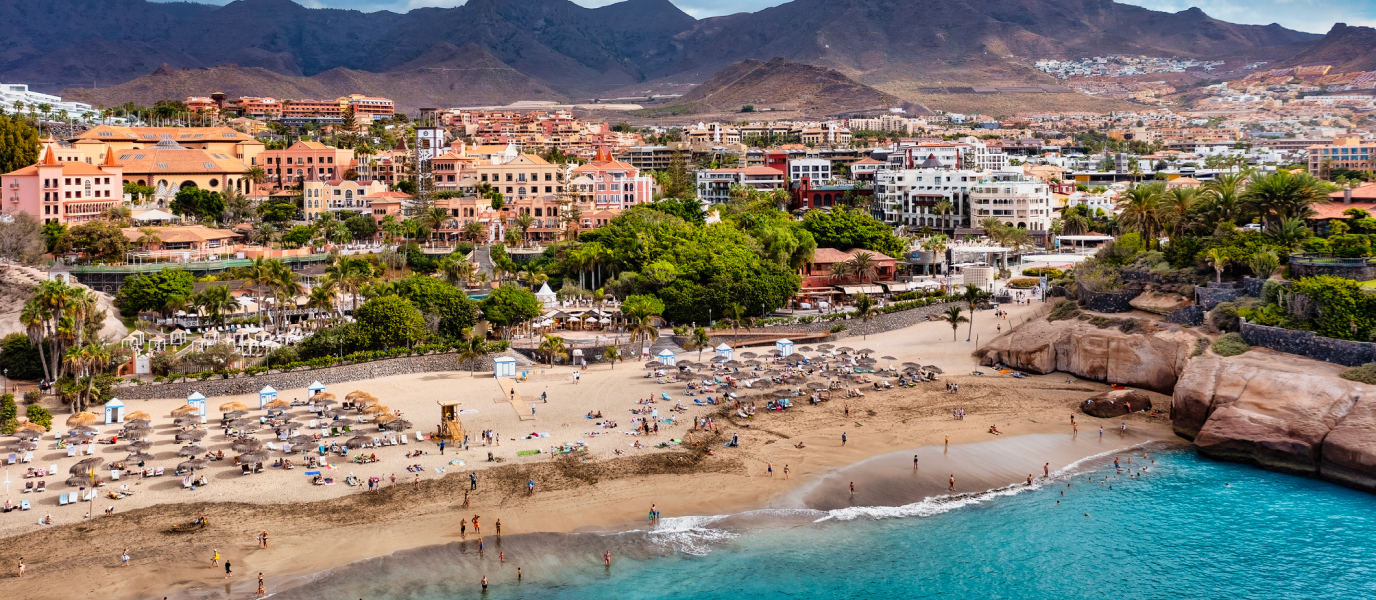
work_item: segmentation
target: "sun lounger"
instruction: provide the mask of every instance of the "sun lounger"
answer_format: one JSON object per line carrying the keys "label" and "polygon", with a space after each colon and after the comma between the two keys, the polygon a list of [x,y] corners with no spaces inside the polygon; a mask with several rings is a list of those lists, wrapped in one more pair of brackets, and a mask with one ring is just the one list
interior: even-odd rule
{"label": "sun lounger", "polygon": [[25,500],[20,500],[20,507],[21,511],[27,511],[31,509],[29,501]]}
{"label": "sun lounger", "polygon": [[57,464],[51,464],[46,472],[50,475],[56,476],[58,468]]}
{"label": "sun lounger", "polygon": [[268,442],[265,444],[268,449],[275,451],[279,450],[279,447],[275,444],[271,442]]}
{"label": "sun lounger", "polygon": [[28,463],[32,462],[33,458],[33,451],[27,452],[22,460],[23,463]]}
{"label": "sun lounger", "polygon": [[241,475],[247,475],[252,473],[252,467],[248,464],[241,464]]}
{"label": "sun lounger", "polygon": [[73,457],[77,456],[78,449],[76,445],[72,445],[67,447],[67,457]]}
{"label": "sun lounger", "polygon": [[82,499],[85,501],[91,501],[95,498],[97,494],[96,490],[93,489],[88,491],[86,495]]}
{"label": "sun lounger", "polygon": [[8,456],[8,464],[14,464],[18,461],[17,455],[16,453],[10,453]]}
{"label": "sun lounger", "polygon": [[409,442],[407,436],[403,434],[403,435],[400,436],[400,442],[402,445],[406,445],[410,443]]}
{"label": "sun lounger", "polygon": [[339,429],[336,427],[332,427],[331,426],[329,435],[332,437],[338,436],[339,434]]}
{"label": "sun lounger", "polygon": [[88,443],[86,446],[85,450],[85,454],[88,455],[93,455],[94,451],[94,447],[92,443]]}
{"label": "sun lounger", "polygon": [[25,486],[23,490],[24,493],[32,492],[34,487],[34,482],[30,481],[29,482],[25,482]]}
{"label": "sun lounger", "polygon": [[68,497],[68,493],[62,493],[59,497],[59,506],[64,506],[69,504]]}
{"label": "sun lounger", "polygon": [[154,476],[163,476],[165,472],[163,467],[160,466],[155,469]]}
{"label": "sun lounger", "polygon": [[120,472],[120,470],[116,469],[112,469],[111,472],[111,479],[117,481],[119,480]]}
{"label": "sun lounger", "polygon": [[666,401],[671,401],[671,400],[670,396],[666,393],[661,393],[660,395],[661,399],[665,400]]}
{"label": "sun lounger", "polygon": [[46,491],[46,481],[40,480],[35,487],[35,492],[42,492]]}

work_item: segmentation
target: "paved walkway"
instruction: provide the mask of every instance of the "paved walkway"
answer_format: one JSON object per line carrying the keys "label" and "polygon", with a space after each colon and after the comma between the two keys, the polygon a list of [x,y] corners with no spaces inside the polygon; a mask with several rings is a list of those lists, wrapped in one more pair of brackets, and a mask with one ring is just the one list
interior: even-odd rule
{"label": "paved walkway", "polygon": [[509,377],[495,378],[501,392],[501,396],[495,399],[496,402],[507,402],[513,407],[520,421],[532,421],[537,418],[533,413],[521,394],[515,390],[515,379]]}

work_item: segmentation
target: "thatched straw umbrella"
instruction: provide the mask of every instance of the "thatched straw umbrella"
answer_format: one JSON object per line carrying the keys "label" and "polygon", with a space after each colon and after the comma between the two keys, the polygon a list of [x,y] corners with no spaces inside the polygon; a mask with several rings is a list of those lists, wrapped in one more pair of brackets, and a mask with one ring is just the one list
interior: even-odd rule
{"label": "thatched straw umbrella", "polygon": [[361,397],[355,400],[355,404],[358,406],[365,407],[379,404],[380,400],[377,398],[370,395],[366,395],[368,396]]}
{"label": "thatched straw umbrella", "polygon": [[238,419],[234,419],[229,422],[230,427],[238,428],[248,426],[248,425],[257,423],[257,419],[239,418]]}
{"label": "thatched straw umbrella", "polygon": [[242,403],[235,401],[233,401],[220,405],[219,409],[222,413],[226,413],[236,411],[247,411],[248,407]]}
{"label": "thatched straw umbrella", "polygon": [[178,452],[179,456],[196,456],[206,451],[203,447],[196,445],[188,445],[180,448]]}
{"label": "thatched straw umbrella", "polygon": [[152,435],[153,431],[150,427],[144,426],[135,426],[131,427],[127,427],[121,432],[124,437],[139,439],[144,439]]}
{"label": "thatched straw umbrella", "polygon": [[176,440],[181,441],[199,441],[207,435],[207,431],[203,429],[194,429],[178,433],[175,437]]}
{"label": "thatched straw umbrella", "polygon": [[234,451],[241,452],[249,452],[258,450],[264,447],[264,443],[260,440],[253,438],[242,438],[233,442],[231,446]]}
{"label": "thatched straw umbrella", "polygon": [[201,459],[194,459],[180,462],[176,470],[181,471],[193,471],[203,469],[208,466],[208,461]]}
{"label": "thatched straw umbrella", "polygon": [[126,461],[141,462],[145,462],[155,460],[155,456],[145,452],[135,452],[130,454],[126,457]]}
{"label": "thatched straw umbrella", "polygon": [[138,420],[151,421],[151,415],[144,411],[134,411],[126,414],[126,422]]}
{"label": "thatched straw umbrella", "polygon": [[152,442],[147,440],[140,440],[129,443],[128,449],[132,451],[144,451],[150,449],[152,445]]}
{"label": "thatched straw umbrella", "polygon": [[644,363],[644,368],[656,368],[664,366],[663,362],[655,361],[651,361]]}
{"label": "thatched straw umbrella", "polygon": [[238,458],[240,464],[251,464],[265,462],[269,457],[266,451],[258,450],[241,454]]}
{"label": "thatched straw umbrella", "polygon": [[389,407],[379,404],[374,404],[363,409],[361,412],[366,415],[376,415],[388,413],[391,409]]}
{"label": "thatched straw umbrella", "polygon": [[86,475],[104,463],[105,459],[98,457],[90,457],[77,462],[69,470],[69,474],[82,475]]}
{"label": "thatched straw umbrella", "polygon": [[939,368],[933,365],[928,365],[923,367],[922,366],[923,370],[933,373],[940,374],[944,374],[944,372]]}
{"label": "thatched straw umbrella", "polygon": [[265,404],[263,408],[270,409],[285,409],[290,407],[290,403],[286,401],[279,398],[280,399],[275,399]]}
{"label": "thatched straw umbrella", "polygon": [[287,442],[294,445],[310,444],[316,442],[312,436],[301,434],[294,435],[288,438]]}
{"label": "thatched straw umbrella", "polygon": [[47,431],[47,427],[30,421],[26,421],[17,427],[15,431],[26,430],[31,430],[39,433],[43,433]]}
{"label": "thatched straw umbrella", "polygon": [[98,417],[92,413],[83,411],[73,414],[67,419],[66,424],[69,427],[90,426],[98,423]]}
{"label": "thatched straw umbrella", "polygon": [[345,400],[350,401],[355,401],[359,399],[364,398],[373,397],[370,393],[360,390],[356,390],[351,392],[345,396]]}
{"label": "thatched straw umbrella", "polygon": [[399,432],[411,429],[413,428],[412,423],[404,419],[397,418],[386,422],[381,425],[382,428],[389,431]]}
{"label": "thatched straw umbrella", "polygon": [[42,432],[34,429],[17,429],[12,435],[22,440],[35,440],[41,437]]}
{"label": "thatched straw umbrella", "polygon": [[395,415],[388,413],[379,415],[373,419],[373,423],[379,425],[398,419]]}
{"label": "thatched straw umbrella", "polygon": [[247,415],[247,411],[241,410],[237,410],[235,411],[231,411],[223,414],[223,419],[238,419],[243,417]]}
{"label": "thatched straw umbrella", "polygon": [[349,412],[342,409],[329,409],[321,413],[321,416],[325,418],[334,418],[344,416]]}
{"label": "thatched straw umbrella", "polygon": [[334,394],[326,392],[320,392],[310,397],[310,401],[318,403],[323,402],[333,402],[337,399]]}
{"label": "thatched straw umbrella", "polygon": [[37,449],[38,445],[36,441],[20,440],[15,440],[11,442],[9,447],[11,451],[18,452],[29,452]]}
{"label": "thatched straw umbrella", "polygon": [[199,425],[201,422],[201,417],[192,415],[185,416],[181,416],[173,420],[174,424],[179,426],[192,425]]}
{"label": "thatched straw umbrella", "polygon": [[73,475],[65,481],[66,485],[73,487],[82,487],[92,484],[91,477],[85,474]]}
{"label": "thatched straw umbrella", "polygon": [[177,408],[171,411],[171,416],[176,417],[182,417],[190,415],[198,415],[200,411],[200,408],[188,404]]}
{"label": "thatched straw umbrella", "polygon": [[357,449],[372,444],[372,439],[367,436],[360,435],[349,439],[345,444],[349,449]]}

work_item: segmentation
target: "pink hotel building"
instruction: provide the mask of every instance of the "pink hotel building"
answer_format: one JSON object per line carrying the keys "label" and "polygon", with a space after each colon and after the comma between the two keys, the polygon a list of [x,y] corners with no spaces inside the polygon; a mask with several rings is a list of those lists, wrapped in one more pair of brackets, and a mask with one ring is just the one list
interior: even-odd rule
{"label": "pink hotel building", "polygon": [[97,166],[76,160],[59,160],[55,145],[45,145],[38,163],[0,176],[0,195],[3,213],[10,214],[26,212],[46,223],[78,224],[83,222],[102,219],[107,208],[121,204],[123,199],[123,167],[115,161],[115,151],[107,149],[104,160]]}

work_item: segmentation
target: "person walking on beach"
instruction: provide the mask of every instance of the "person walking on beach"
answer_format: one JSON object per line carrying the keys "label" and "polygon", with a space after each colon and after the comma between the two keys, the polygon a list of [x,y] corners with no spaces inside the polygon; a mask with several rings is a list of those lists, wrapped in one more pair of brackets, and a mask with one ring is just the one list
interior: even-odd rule
{"label": "person walking on beach", "polygon": [[772,463],[768,462],[767,463],[767,473],[769,477],[772,477],[773,475]]}
{"label": "person walking on beach", "polygon": [[125,567],[129,566],[130,557],[129,552],[129,548],[125,547],[121,555],[121,566]]}
{"label": "person walking on beach", "polygon": [[505,555],[504,551],[503,551],[499,553],[499,562],[503,564],[504,564],[505,560]]}
{"label": "person walking on beach", "polygon": [[229,560],[226,560],[224,564],[225,570],[225,579],[227,579],[232,575],[231,564]]}
{"label": "person walking on beach", "polygon": [[470,495],[469,491],[465,491],[463,506],[466,509],[470,507]]}
{"label": "person walking on beach", "polygon": [[265,584],[264,577],[261,571],[258,575],[256,598],[261,598],[267,595],[265,588]]}
{"label": "person walking on beach", "polygon": [[605,551],[603,557],[604,561],[604,565],[606,568],[610,568],[612,555],[610,551]]}
{"label": "person walking on beach", "polygon": [[955,488],[955,478],[953,474],[949,477],[948,483],[949,481],[949,490],[954,492]]}
{"label": "person walking on beach", "polygon": [[949,447],[949,435],[945,435],[944,445],[947,447]]}
{"label": "person walking on beach", "polygon": [[1049,461],[1048,463],[1044,464],[1044,476],[1049,478]]}
{"label": "person walking on beach", "polygon": [[480,531],[479,516],[475,514],[472,520],[473,527],[476,535],[480,535]]}
{"label": "person walking on beach", "polygon": [[485,595],[488,590],[488,586],[489,584],[488,579],[485,575],[481,578],[481,584],[482,591]]}
{"label": "person walking on beach", "polygon": [[466,539],[466,531],[468,522],[466,518],[461,520],[461,525],[460,523],[461,531],[461,537]]}
{"label": "person walking on beach", "polygon": [[439,443],[439,448],[442,456],[445,454],[445,450],[446,444],[445,440],[441,439]]}
{"label": "person walking on beach", "polygon": [[501,522],[498,518],[495,522],[495,532],[497,536],[501,536]]}
{"label": "person walking on beach", "polygon": [[217,549],[213,551],[213,555],[210,562],[212,566],[219,566],[220,554]]}
{"label": "person walking on beach", "polygon": [[415,490],[419,491],[420,489],[420,474],[416,472],[414,482],[414,486]]}
{"label": "person walking on beach", "polygon": [[789,478],[790,469],[788,464],[785,464],[783,471],[785,480],[788,480]]}
{"label": "person walking on beach", "polygon": [[476,490],[477,484],[477,478],[475,472],[470,472],[470,490]]}
{"label": "person walking on beach", "polygon": [[846,444],[847,440],[847,435],[844,431],[841,435],[841,440],[843,448]]}
{"label": "person walking on beach", "polygon": [[1032,484],[1033,478],[1031,474],[1028,474],[1026,481],[1025,486],[1031,486]]}
{"label": "person walking on beach", "polygon": [[1102,426],[1100,427],[1099,428],[1099,438],[1102,439],[1103,435],[1103,430]]}
{"label": "person walking on beach", "polygon": [[854,496],[855,492],[855,486],[853,480],[849,485],[850,495]]}
{"label": "person walking on beach", "polygon": [[23,556],[22,555],[19,559],[17,567],[18,572],[17,576],[21,578],[25,575],[26,567]]}
{"label": "person walking on beach", "polygon": [[478,550],[481,556],[485,549],[485,544],[483,539],[481,537],[479,540],[478,546]]}
{"label": "person walking on beach", "polygon": [[914,455],[913,460],[913,470],[916,471],[919,469],[919,460],[918,455]]}

